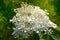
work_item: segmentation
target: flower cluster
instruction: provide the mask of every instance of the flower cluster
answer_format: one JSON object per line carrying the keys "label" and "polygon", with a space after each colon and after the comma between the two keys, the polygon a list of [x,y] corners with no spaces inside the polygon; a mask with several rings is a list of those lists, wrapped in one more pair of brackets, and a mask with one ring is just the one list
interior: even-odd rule
{"label": "flower cluster", "polygon": [[13,10],[17,13],[16,14],[10,21],[10,22],[14,23],[16,27],[12,29],[15,31],[11,34],[14,35],[15,39],[16,38],[20,36],[26,37],[30,36],[31,32],[32,34],[33,32],[34,31],[39,34],[43,31],[47,34],[49,34],[53,31],[50,29],[49,28],[49,27],[56,28],[58,26],[56,24],[50,21],[48,15],[47,17],[47,12],[41,9],[40,7],[26,4],[27,3],[24,4],[24,3],[21,4],[21,8],[17,8]]}

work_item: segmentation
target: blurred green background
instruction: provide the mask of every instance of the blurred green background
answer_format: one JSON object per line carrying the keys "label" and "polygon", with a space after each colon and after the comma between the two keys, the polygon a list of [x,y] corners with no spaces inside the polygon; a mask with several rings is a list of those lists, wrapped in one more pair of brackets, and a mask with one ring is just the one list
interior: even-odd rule
{"label": "blurred green background", "polygon": [[[0,40],[60,40],[60,0],[0,0]],[[49,13],[49,15],[48,15],[51,21],[52,21],[58,25],[59,26],[55,29],[52,29],[55,31],[51,34],[53,35],[44,35],[42,34],[39,38],[39,35],[35,33],[33,33],[32,37],[27,38],[19,37],[21,38],[16,38],[16,39],[12,36],[11,35],[12,31],[13,33],[13,29],[12,29],[14,26],[14,24],[10,23],[9,20],[13,18],[12,17],[16,14],[13,9],[18,8],[22,5],[19,5],[23,2],[27,2],[29,4],[33,5],[38,6],[42,9],[45,10],[46,9]]]}

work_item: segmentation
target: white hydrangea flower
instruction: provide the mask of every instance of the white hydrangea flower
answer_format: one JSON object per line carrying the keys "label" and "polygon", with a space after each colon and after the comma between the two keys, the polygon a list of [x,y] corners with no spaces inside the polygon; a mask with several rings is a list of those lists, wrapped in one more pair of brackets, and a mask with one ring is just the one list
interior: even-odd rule
{"label": "white hydrangea flower", "polygon": [[25,3],[21,4],[21,8],[17,8],[13,10],[17,13],[16,14],[10,21],[10,22],[14,23],[16,27],[12,29],[15,31],[11,34],[14,35],[15,39],[16,38],[20,36],[26,37],[30,36],[30,34],[34,31],[39,34],[43,31],[46,31],[44,32],[48,34],[52,32],[51,28],[50,30],[49,27],[56,28],[57,26],[57,25],[49,20],[49,18],[46,13],[48,13],[46,11],[48,10],[45,11],[40,8],[41,7],[25,4],[27,3],[23,4]]}

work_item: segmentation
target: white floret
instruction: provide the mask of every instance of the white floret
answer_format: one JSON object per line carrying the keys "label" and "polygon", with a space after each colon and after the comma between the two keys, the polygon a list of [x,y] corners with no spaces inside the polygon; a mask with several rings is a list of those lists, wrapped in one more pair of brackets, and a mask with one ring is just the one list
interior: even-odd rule
{"label": "white floret", "polygon": [[41,7],[35,6],[34,6],[26,4],[20,4],[22,5],[21,8],[17,8],[13,10],[16,12],[16,15],[9,21],[15,24],[15,28],[13,30],[15,31],[11,34],[14,35],[15,38],[20,36],[27,37],[34,31],[39,34],[41,33],[39,32],[45,31],[46,35],[47,34],[51,33],[51,29],[49,29],[49,27],[56,28],[58,26],[56,24],[51,21],[50,20],[48,16],[46,15],[47,11],[46,13],[47,10],[45,10],[45,11],[40,8]]}

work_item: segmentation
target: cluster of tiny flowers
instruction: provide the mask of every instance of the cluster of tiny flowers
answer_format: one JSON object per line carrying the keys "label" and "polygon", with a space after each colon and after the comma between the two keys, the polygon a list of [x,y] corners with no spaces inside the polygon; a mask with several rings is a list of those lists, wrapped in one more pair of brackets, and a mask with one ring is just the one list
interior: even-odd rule
{"label": "cluster of tiny flowers", "polygon": [[14,23],[15,27],[14,29],[13,27],[14,32],[11,34],[16,38],[20,36],[26,37],[30,36],[30,34],[34,32],[34,31],[39,34],[43,31],[46,33],[44,34],[49,34],[53,31],[48,27],[56,28],[58,26],[56,24],[50,21],[48,16],[47,15],[47,11],[42,10],[40,7],[26,4],[27,3],[24,4],[24,3],[21,4],[21,8],[17,8],[13,10],[17,13],[16,14],[11,20],[10,18],[10,22]]}

